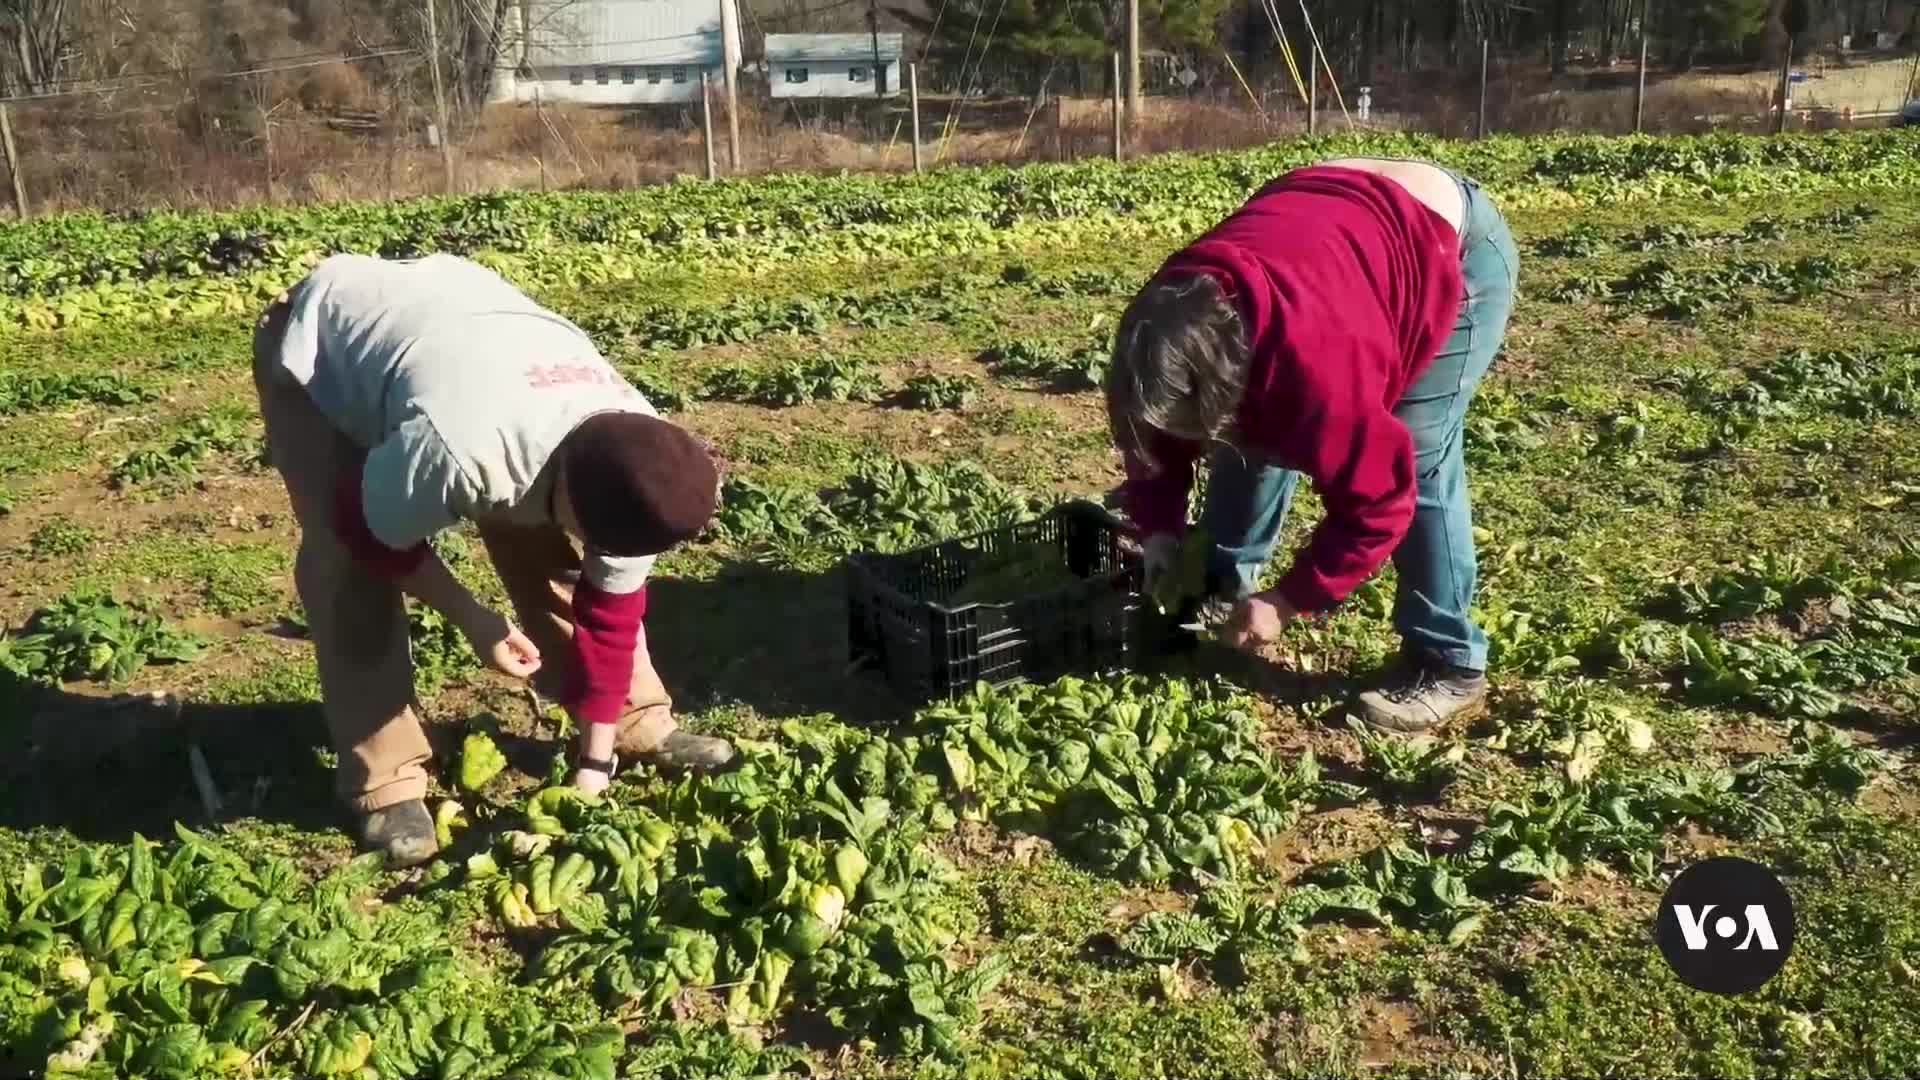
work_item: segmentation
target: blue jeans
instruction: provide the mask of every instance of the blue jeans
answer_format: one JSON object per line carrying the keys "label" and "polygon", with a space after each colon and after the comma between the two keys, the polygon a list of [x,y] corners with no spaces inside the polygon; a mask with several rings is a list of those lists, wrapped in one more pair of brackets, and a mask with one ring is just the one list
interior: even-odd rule
{"label": "blue jeans", "polygon": [[[1503,216],[1474,182],[1454,172],[1466,205],[1462,265],[1465,293],[1456,326],[1430,367],[1405,392],[1393,411],[1410,431],[1416,456],[1417,498],[1412,524],[1391,557],[1399,575],[1393,621],[1407,649],[1474,672],[1486,669],[1486,636],[1470,617],[1477,567],[1463,449],[1464,413],[1501,344],[1517,288],[1518,252]],[[1235,599],[1250,594],[1275,545],[1299,476],[1295,471],[1249,459],[1229,446],[1213,454],[1201,523],[1215,543],[1212,574]]]}

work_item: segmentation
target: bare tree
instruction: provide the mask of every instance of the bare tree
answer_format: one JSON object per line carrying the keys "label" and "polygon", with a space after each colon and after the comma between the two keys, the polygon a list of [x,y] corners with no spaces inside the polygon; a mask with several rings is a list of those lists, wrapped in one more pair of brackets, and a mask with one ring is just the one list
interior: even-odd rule
{"label": "bare tree", "polygon": [[68,0],[0,0],[0,44],[4,44],[5,56],[0,59],[0,85],[17,85],[35,93],[46,93],[57,87],[63,66],[73,46],[73,32]]}

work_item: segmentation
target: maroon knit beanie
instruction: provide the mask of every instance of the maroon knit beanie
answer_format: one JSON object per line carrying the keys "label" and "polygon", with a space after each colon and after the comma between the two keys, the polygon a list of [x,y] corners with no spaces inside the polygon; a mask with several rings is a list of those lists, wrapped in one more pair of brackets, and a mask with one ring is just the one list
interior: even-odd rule
{"label": "maroon knit beanie", "polygon": [[658,418],[638,413],[614,412],[591,416],[571,432],[560,448],[567,492],[585,544],[614,557],[653,555],[698,538],[716,510],[719,478],[717,465],[702,443],[685,430]]}

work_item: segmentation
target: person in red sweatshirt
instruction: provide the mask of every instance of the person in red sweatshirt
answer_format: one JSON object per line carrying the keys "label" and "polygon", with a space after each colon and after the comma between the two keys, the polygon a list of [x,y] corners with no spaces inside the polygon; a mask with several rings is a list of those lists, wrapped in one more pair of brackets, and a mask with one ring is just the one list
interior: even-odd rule
{"label": "person in red sweatshirt", "polygon": [[[1112,431],[1126,469],[1121,501],[1143,534],[1148,584],[1170,570],[1184,530],[1195,461],[1211,450],[1202,521],[1213,547],[1204,620],[1219,623],[1228,642],[1249,650],[1275,638],[1291,619],[1329,611],[1392,557],[1399,580],[1393,619],[1404,649],[1384,684],[1359,695],[1358,712],[1374,727],[1413,734],[1468,716],[1485,706],[1487,639],[1471,617],[1476,564],[1463,446],[1463,416],[1500,347],[1517,288],[1518,252],[1504,218],[1474,181],[1427,162],[1342,158],[1295,170],[1269,183],[1227,219],[1171,256],[1128,306],[1119,324],[1106,393]],[[1257,589],[1301,473],[1311,478],[1325,517],[1271,588]]]}
{"label": "person in red sweatshirt", "polygon": [[[482,265],[446,254],[401,261],[346,254],[326,258],[269,308],[255,329],[254,369],[271,459],[285,481],[301,534],[293,575],[315,648],[324,712],[338,757],[336,791],[359,818],[360,841],[398,866],[418,864],[437,853],[432,819],[425,809],[430,751],[416,713],[404,596],[437,609],[494,669],[525,680],[566,708],[580,729],[572,782],[591,793],[606,788],[621,754],[675,768],[716,768],[732,758],[728,742],[679,729],[646,647],[646,581],[657,555],[699,536],[716,508],[721,475],[707,448],[689,432],[658,417],[649,402],[605,361],[586,334]],[[435,554],[430,537],[464,520],[473,524],[520,620],[520,628],[477,599]]]}

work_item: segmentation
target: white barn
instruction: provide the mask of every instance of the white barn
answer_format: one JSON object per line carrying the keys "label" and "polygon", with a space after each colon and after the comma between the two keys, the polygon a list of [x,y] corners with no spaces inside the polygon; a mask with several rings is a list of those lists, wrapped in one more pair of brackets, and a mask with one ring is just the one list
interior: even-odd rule
{"label": "white barn", "polygon": [[876,68],[876,36],[858,33],[824,34],[768,34],[765,39],[766,71],[772,98],[853,98],[897,95],[900,91],[900,66],[904,35],[898,32],[877,35],[878,64]]}
{"label": "white barn", "polygon": [[717,85],[729,63],[738,71],[741,56],[737,0],[519,0],[505,38],[491,96],[495,102],[544,100],[609,106],[698,102],[702,70],[707,71]]}

